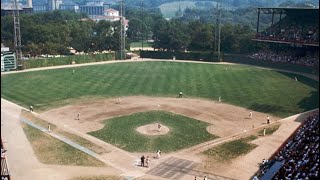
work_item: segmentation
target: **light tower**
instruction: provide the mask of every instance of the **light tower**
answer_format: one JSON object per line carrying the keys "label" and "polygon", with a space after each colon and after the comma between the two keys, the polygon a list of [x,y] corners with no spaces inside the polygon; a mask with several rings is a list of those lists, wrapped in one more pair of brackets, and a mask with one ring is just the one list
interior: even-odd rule
{"label": "light tower", "polygon": [[126,54],[125,45],[126,44],[125,40],[126,36],[125,23],[125,9],[124,5],[125,7],[124,1],[126,0],[120,0],[120,27],[121,25],[120,30],[120,60],[124,60],[126,58]]}
{"label": "light tower", "polygon": [[19,0],[12,0],[14,5],[13,12],[14,29],[14,49],[18,66],[18,67],[22,65],[21,59],[22,59],[21,42],[20,22],[19,15],[18,3],[17,1]]}
{"label": "light tower", "polygon": [[141,0],[140,4],[141,2],[141,22],[142,20],[141,27],[141,37],[142,49],[141,49],[143,52],[144,44],[144,0]]}
{"label": "light tower", "polygon": [[216,52],[218,56],[218,60],[220,61],[221,59],[221,21],[222,5],[222,0],[218,0],[217,2],[216,9],[217,13],[217,17],[215,33],[215,52]]}

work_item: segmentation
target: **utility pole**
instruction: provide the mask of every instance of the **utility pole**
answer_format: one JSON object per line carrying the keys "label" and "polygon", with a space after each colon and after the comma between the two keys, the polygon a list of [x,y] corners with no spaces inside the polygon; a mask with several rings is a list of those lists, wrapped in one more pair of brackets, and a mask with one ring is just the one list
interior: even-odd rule
{"label": "utility pole", "polygon": [[218,55],[218,59],[220,62],[221,58],[221,18],[222,4],[222,0],[219,0],[218,3],[219,3],[218,6],[219,7],[218,12],[218,40],[217,47]]}
{"label": "utility pole", "polygon": [[144,45],[144,2],[145,1],[141,0],[141,34],[142,48],[141,50],[143,51]]}
{"label": "utility pole", "polygon": [[125,8],[124,1],[126,0],[121,0],[120,3],[120,27],[121,25],[120,30],[120,60],[124,60],[126,59],[126,55],[125,44],[126,44],[125,40],[126,36],[125,23]]}
{"label": "utility pole", "polygon": [[20,24],[19,13],[18,4],[17,0],[11,0],[13,1],[14,9],[13,7],[13,12],[14,30],[14,49],[18,66],[22,66],[22,61],[21,63],[22,58],[21,43],[21,39]]}
{"label": "utility pole", "polygon": [[217,2],[215,10],[216,11],[215,14],[216,14],[215,27],[214,42],[214,52],[216,53],[218,52],[218,48],[217,46],[218,42],[217,38],[218,40],[218,28],[219,24],[218,26],[219,19],[217,13],[218,15],[218,2]]}

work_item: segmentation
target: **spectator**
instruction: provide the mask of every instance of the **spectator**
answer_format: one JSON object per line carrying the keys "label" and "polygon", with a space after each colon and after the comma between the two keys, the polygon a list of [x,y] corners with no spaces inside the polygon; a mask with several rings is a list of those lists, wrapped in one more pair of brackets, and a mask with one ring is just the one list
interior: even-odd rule
{"label": "spectator", "polygon": [[[317,112],[316,114],[307,118],[304,123],[297,131],[294,135],[271,161],[273,162],[277,161],[283,163],[283,165],[279,171],[274,175],[273,179],[277,180],[284,179],[319,179],[319,115]],[[254,176],[258,178],[263,176],[268,170],[268,166],[262,166],[259,172]],[[270,160],[268,164],[271,164]]]}

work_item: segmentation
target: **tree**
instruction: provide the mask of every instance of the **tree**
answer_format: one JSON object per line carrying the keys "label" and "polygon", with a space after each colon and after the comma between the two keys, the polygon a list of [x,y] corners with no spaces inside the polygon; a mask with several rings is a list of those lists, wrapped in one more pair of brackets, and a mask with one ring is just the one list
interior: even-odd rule
{"label": "tree", "polygon": [[142,33],[142,29],[146,28],[145,27],[145,23],[144,25],[141,20],[137,18],[134,18],[129,21],[129,27],[127,31],[128,38],[132,41],[139,41],[141,38]]}
{"label": "tree", "polygon": [[211,25],[202,23],[199,21],[195,21],[190,23],[189,23],[188,27],[189,26],[191,38],[191,42],[188,47],[189,50],[202,51],[209,51],[213,50],[213,39],[214,41],[213,26]]}

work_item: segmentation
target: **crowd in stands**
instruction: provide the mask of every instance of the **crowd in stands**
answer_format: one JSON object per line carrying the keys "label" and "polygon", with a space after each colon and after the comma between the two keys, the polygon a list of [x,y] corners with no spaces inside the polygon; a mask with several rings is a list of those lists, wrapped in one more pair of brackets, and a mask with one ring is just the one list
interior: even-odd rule
{"label": "crowd in stands", "polygon": [[10,176],[9,170],[7,166],[6,155],[6,151],[8,151],[4,148],[3,144],[2,139],[1,137],[1,179],[4,180],[9,180],[11,179]]}
{"label": "crowd in stands", "polygon": [[271,161],[270,160],[271,164],[262,166],[255,179],[262,177],[266,173],[273,163],[277,161],[282,163],[283,165],[277,172],[272,179],[277,180],[287,180],[291,179],[304,180],[319,179],[319,113],[315,114],[315,115],[308,117],[302,126],[298,130],[295,134]]}
{"label": "crowd in stands", "polygon": [[251,58],[265,61],[278,62],[283,63],[287,63],[301,65],[314,67],[318,67],[319,64],[319,60],[316,58],[308,55],[301,57],[290,55],[289,53],[287,54],[285,53],[281,54],[270,51],[261,51],[259,52],[254,54],[250,56]]}
{"label": "crowd in stands", "polygon": [[259,39],[277,41],[290,42],[298,44],[306,44],[319,45],[319,26],[318,24],[317,26],[315,22],[307,22],[309,21],[304,22],[301,20],[293,19],[289,17],[285,17],[284,19],[270,27],[264,31],[257,34],[255,38]]}

